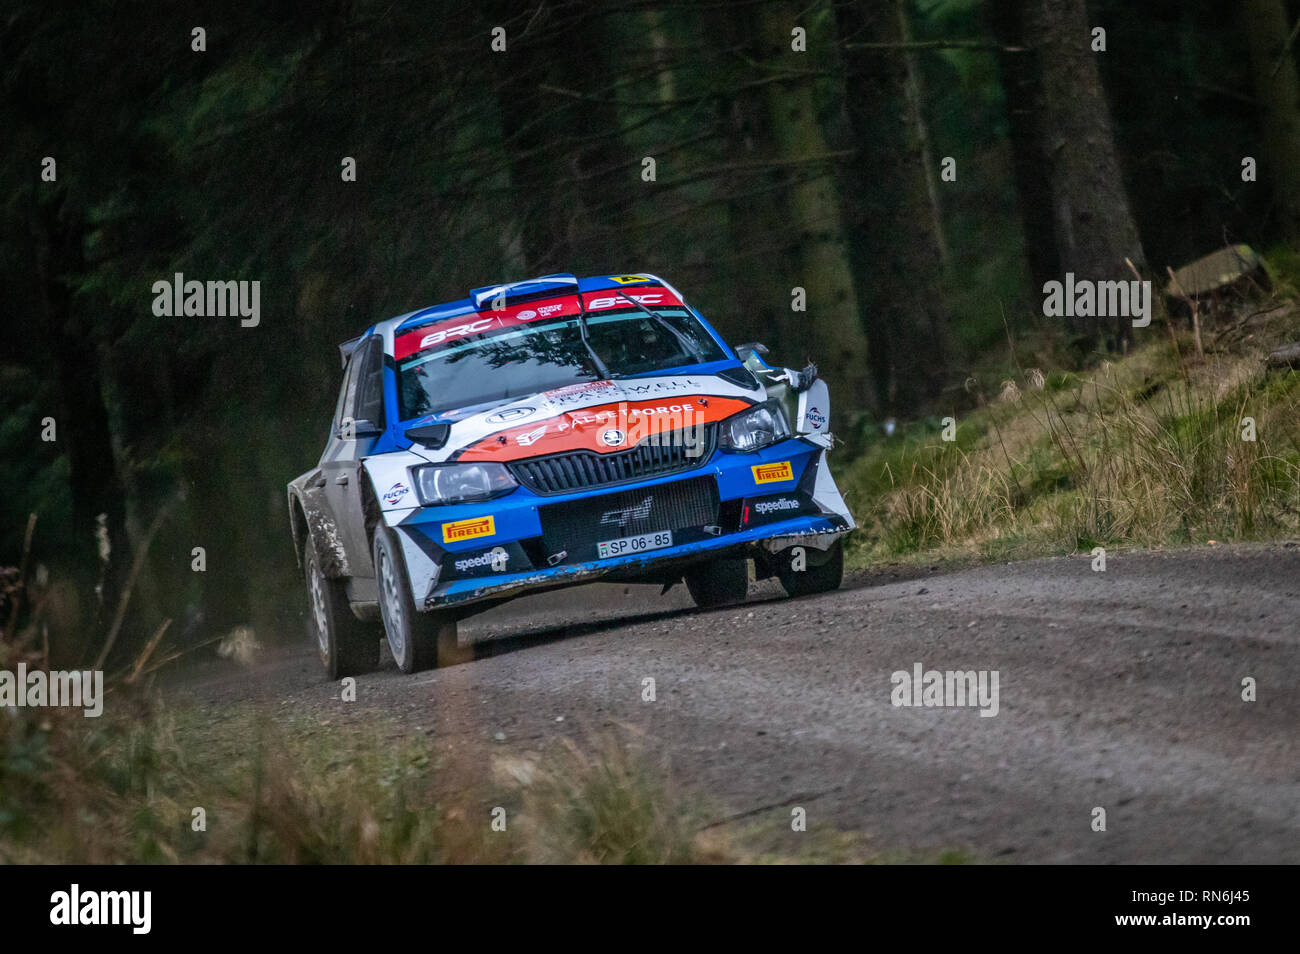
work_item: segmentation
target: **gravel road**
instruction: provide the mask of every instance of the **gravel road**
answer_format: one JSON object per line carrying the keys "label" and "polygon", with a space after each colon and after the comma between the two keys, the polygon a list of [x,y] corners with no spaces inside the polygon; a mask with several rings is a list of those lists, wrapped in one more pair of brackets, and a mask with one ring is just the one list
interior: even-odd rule
{"label": "gravel road", "polygon": [[[180,682],[186,704],[223,707],[244,699],[319,715],[336,726],[391,717],[403,731],[428,735],[437,747],[483,754],[483,764],[530,759],[564,735],[579,738],[611,723],[634,727],[667,763],[678,786],[714,808],[723,825],[768,821],[781,832],[793,805],[806,808],[809,832],[821,826],[857,832],[882,853],[963,850],[984,861],[1115,863],[1300,862],[1300,546],[1280,544],[1161,552],[1112,552],[1101,574],[1081,555],[960,570],[881,570],[853,575],[835,594],[786,601],[770,584],[753,585],[747,605],[708,612],[694,610],[681,586],[661,597],[657,587],[598,585],[520,600],[462,623],[462,638],[475,641],[474,662],[406,677],[385,657],[384,669],[358,679],[356,703],[342,703],[307,645],[263,651],[251,671],[225,661],[206,664]],[[893,706],[891,673],[922,669],[998,671],[997,716],[983,718],[978,707]],[[1258,701],[1242,701],[1244,678],[1254,678]],[[1106,809],[1106,831],[1092,830],[1096,807]],[[654,679],[655,701],[643,701],[643,680]]]}

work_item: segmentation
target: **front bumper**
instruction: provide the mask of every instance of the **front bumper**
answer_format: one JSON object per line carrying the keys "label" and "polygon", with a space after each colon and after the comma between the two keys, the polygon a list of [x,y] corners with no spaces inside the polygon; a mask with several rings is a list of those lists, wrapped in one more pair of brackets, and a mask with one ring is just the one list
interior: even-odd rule
{"label": "front bumper", "polygon": [[[538,495],[522,487],[504,497],[477,505],[422,507],[384,515],[401,540],[413,594],[423,610],[503,599],[531,591],[571,585],[611,575],[622,578],[670,575],[694,560],[732,550],[746,554],[804,543],[822,550],[855,524],[826,467],[824,446],[793,438],[754,454],[713,453],[702,466],[661,478],[558,495]],[[644,552],[597,558],[597,542],[661,530],[673,532],[673,545]]]}
{"label": "front bumper", "polygon": [[519,595],[533,591],[589,582],[622,571],[650,570],[673,561],[719,551],[747,548],[773,538],[798,537],[801,541],[823,549],[845,532],[844,525],[828,518],[798,518],[780,523],[724,535],[707,540],[657,550],[644,554],[615,557],[512,574],[506,573],[485,577],[454,580],[437,587],[433,594],[425,600],[425,610]]}

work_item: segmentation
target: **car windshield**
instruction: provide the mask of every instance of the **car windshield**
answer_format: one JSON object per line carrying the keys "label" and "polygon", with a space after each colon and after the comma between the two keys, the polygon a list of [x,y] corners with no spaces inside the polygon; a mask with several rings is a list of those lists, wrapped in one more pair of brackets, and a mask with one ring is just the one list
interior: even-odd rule
{"label": "car windshield", "polygon": [[726,355],[697,319],[684,309],[656,309],[656,318],[637,309],[587,316],[587,344],[583,339],[578,315],[468,337],[418,352],[398,363],[398,395],[400,418],[405,420],[488,403],[517,398],[578,383],[631,376],[724,359]]}

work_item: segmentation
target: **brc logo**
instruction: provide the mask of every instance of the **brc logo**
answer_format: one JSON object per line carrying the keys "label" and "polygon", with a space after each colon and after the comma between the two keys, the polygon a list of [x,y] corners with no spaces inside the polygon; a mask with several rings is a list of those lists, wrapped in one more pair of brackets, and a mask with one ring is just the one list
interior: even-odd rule
{"label": "brc logo", "polygon": [[[588,311],[595,311],[621,306],[625,306],[629,304],[623,297],[611,296],[595,298],[588,302]],[[663,293],[647,293],[638,295],[630,293],[627,297],[642,305],[663,305],[665,297]]]}
{"label": "brc logo", "polygon": [[449,338],[462,336],[487,330],[495,325],[497,320],[494,316],[456,326],[442,331],[435,332],[425,336],[419,344],[419,350],[444,341]]}
{"label": "brc logo", "polygon": [[484,536],[491,536],[495,534],[494,518],[490,515],[484,517],[446,523],[442,527],[442,532],[444,543],[451,543]]}
{"label": "brc logo", "polygon": [[751,467],[756,484],[791,481],[793,477],[791,462],[785,461],[783,462],[755,465]]}

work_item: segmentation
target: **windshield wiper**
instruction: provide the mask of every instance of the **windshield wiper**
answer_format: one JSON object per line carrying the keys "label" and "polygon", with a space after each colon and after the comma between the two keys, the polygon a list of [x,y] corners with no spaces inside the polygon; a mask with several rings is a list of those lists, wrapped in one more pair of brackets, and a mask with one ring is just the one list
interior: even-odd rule
{"label": "windshield wiper", "polygon": [[585,348],[592,359],[602,379],[609,381],[612,377],[609,370],[590,343],[585,306],[580,290],[576,295],[579,307],[579,321],[580,337]]}
{"label": "windshield wiper", "polygon": [[687,337],[674,327],[661,315],[653,311],[638,301],[624,293],[620,288],[610,290],[643,312],[675,338],[686,353],[698,360],[703,358],[703,354],[691,343]]}

